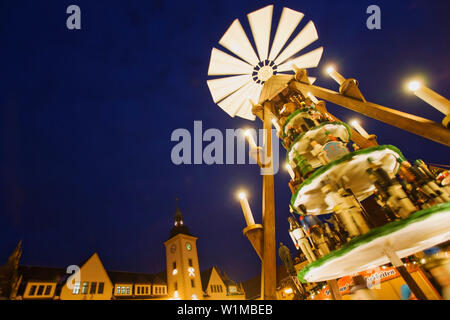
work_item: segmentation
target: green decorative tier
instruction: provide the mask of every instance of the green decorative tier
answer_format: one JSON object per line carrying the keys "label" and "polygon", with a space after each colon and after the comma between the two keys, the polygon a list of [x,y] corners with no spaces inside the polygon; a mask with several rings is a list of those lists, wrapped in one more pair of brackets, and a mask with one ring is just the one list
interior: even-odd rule
{"label": "green decorative tier", "polygon": [[299,155],[305,158],[313,168],[321,166],[321,162],[309,152],[311,148],[310,142],[313,140],[323,145],[330,140],[326,133],[340,139],[344,142],[348,142],[351,137],[351,129],[345,124],[341,122],[326,122],[298,136],[287,153],[287,161],[292,167],[296,167],[293,164],[294,158]]}
{"label": "green decorative tier", "polygon": [[383,145],[360,150],[347,154],[341,158],[330,163],[318,169],[307,179],[301,184],[291,200],[292,207],[299,213],[298,207],[302,204],[306,206],[308,214],[317,215],[330,213],[334,210],[325,202],[325,197],[321,190],[323,181],[324,183],[328,178],[339,182],[344,175],[351,181],[350,187],[360,202],[374,193],[375,187],[367,175],[366,171],[370,166],[368,160],[369,157],[381,163],[382,168],[390,174],[394,174],[398,171],[399,165],[397,158],[404,159],[403,155],[396,147],[389,145]]}
{"label": "green decorative tier", "polygon": [[319,282],[339,278],[366,270],[372,269],[390,262],[389,258],[385,254],[384,249],[388,246],[401,258],[406,257],[436,245],[450,240],[450,202],[416,212],[406,219],[390,223],[381,227],[373,229],[368,233],[354,239],[341,248],[313,262],[298,272],[298,277],[301,282]]}

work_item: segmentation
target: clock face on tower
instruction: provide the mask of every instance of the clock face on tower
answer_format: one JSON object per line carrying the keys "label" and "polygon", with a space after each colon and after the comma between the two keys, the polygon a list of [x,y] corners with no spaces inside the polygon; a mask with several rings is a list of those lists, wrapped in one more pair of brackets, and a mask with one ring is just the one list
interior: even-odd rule
{"label": "clock face on tower", "polygon": [[170,248],[171,253],[174,253],[176,250],[176,246],[174,245],[173,244]]}
{"label": "clock face on tower", "polygon": [[192,248],[192,247],[190,243],[188,241],[186,244],[186,248],[189,252]]}

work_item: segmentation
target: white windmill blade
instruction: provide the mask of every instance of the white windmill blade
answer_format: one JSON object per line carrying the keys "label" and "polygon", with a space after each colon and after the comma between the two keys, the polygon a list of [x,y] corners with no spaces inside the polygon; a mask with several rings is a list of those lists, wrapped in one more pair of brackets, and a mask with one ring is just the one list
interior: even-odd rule
{"label": "white windmill blade", "polygon": [[312,68],[317,67],[319,63],[323,53],[323,47],[320,47],[303,55],[288,61],[278,67],[278,72],[288,71],[292,70],[292,65],[294,65],[298,67],[299,68]]}
{"label": "white windmill blade", "polygon": [[229,75],[248,74],[252,74],[253,66],[250,65],[241,60],[234,57],[220,50],[213,48],[212,50],[209,68],[208,75],[212,76],[219,75]]}
{"label": "white windmill blade", "polygon": [[318,39],[318,34],[313,22],[311,20],[286,48],[275,61],[275,64],[279,65],[291,57],[310,44]]}
{"label": "white windmill blade", "polygon": [[221,45],[252,65],[258,65],[259,61],[243,28],[238,19],[236,19],[225,33],[219,42]]}
{"label": "white windmill blade", "polygon": [[209,88],[214,101],[216,103],[226,97],[240,88],[252,80],[252,75],[242,75],[236,76],[229,77],[210,80],[206,81]]}
{"label": "white windmill blade", "polygon": [[247,15],[252,32],[254,38],[260,61],[263,61],[267,59],[268,55],[270,37],[272,21],[273,5],[269,5],[259,10],[253,12]]}
{"label": "white windmill blade", "polygon": [[285,7],[282,12],[282,13],[277,29],[269,56],[269,60],[275,60],[282,48],[293,32],[304,16],[304,14],[290,9]]}
{"label": "white windmill blade", "polygon": [[241,107],[246,101],[251,91],[255,84],[251,82],[249,82],[241,88],[220,102],[218,103],[219,107],[220,107],[232,117],[236,117],[235,116]]}
{"label": "white windmill blade", "polygon": [[253,105],[251,104],[250,99],[254,102],[257,102],[261,94],[262,89],[262,85],[256,85],[254,87],[242,106],[239,109],[236,115],[242,118],[249,120],[255,120],[256,117],[253,115],[252,110]]}
{"label": "white windmill blade", "polygon": [[[318,39],[317,31],[313,23],[309,22],[290,43],[285,45],[304,16],[302,13],[284,7],[276,32],[272,46],[270,49],[270,36],[272,24],[273,5],[270,5],[247,15],[252,32],[258,54],[254,50],[251,43],[238,19],[234,20],[218,43],[235,55],[213,48],[208,72],[209,76],[223,75],[228,77],[206,80],[215,103],[232,117],[237,116],[251,120],[255,119],[249,98],[258,103],[264,95],[263,86],[274,75],[292,72],[293,63],[299,68],[312,68],[317,66],[323,53],[323,48],[319,48],[295,58],[299,52],[313,42]],[[316,78],[310,77],[310,83],[314,82]]]}

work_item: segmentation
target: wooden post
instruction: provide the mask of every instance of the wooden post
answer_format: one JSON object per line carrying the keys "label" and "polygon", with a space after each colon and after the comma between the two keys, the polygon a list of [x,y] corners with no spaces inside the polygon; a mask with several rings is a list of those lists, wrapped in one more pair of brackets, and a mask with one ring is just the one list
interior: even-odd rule
{"label": "wooden post", "polygon": [[276,300],[276,257],[275,234],[275,215],[274,182],[273,170],[272,147],[272,122],[271,103],[267,101],[264,105],[264,114],[263,125],[265,138],[264,153],[265,174],[263,176],[263,202],[262,206],[263,230],[264,234],[263,241],[263,257],[262,266],[261,289],[261,299],[266,300]]}
{"label": "wooden post", "polygon": [[332,279],[334,280],[328,280],[327,283],[329,287],[331,296],[332,296],[333,300],[342,300],[342,297],[339,290],[338,284],[336,279]]}
{"label": "wooden post", "polygon": [[397,270],[400,274],[412,292],[413,292],[417,299],[422,300],[428,300],[426,296],[412,277],[409,273],[401,260],[395,252],[390,246],[386,246],[384,250],[387,256],[393,265]]}

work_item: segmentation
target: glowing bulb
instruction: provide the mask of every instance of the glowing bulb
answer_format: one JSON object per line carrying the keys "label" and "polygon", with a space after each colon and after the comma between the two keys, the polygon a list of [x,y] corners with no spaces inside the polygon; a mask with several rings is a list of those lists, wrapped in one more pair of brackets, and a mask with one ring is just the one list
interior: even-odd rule
{"label": "glowing bulb", "polygon": [[330,67],[327,67],[326,72],[329,74],[333,73],[335,70],[336,69],[332,66],[328,66]]}
{"label": "glowing bulb", "polygon": [[408,90],[412,91],[413,92],[414,92],[420,89],[422,85],[419,81],[416,80],[414,81],[409,82],[408,86]]}
{"label": "glowing bulb", "polygon": [[287,294],[292,294],[293,293],[293,289],[291,288],[287,288],[287,290],[286,288],[284,292]]}

